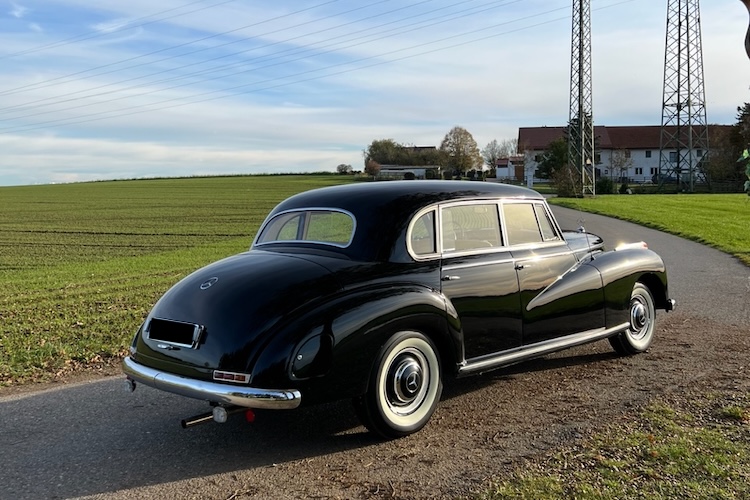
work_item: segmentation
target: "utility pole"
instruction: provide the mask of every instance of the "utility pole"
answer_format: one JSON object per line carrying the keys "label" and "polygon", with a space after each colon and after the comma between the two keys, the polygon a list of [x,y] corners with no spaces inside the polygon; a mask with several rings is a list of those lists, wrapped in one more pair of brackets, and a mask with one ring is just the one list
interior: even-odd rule
{"label": "utility pole", "polygon": [[590,0],[572,0],[573,5],[572,14],[570,101],[568,132],[568,159],[570,167],[581,172],[582,188],[582,196],[595,195],[595,168],[592,90],[591,55],[591,19]]}
{"label": "utility pole", "polygon": [[659,186],[663,184],[665,178],[674,174],[679,186],[685,184],[692,193],[696,181],[708,182],[703,165],[708,159],[709,146],[706,113],[700,20],[699,0],[668,0],[667,17],[663,93],[659,164]]}

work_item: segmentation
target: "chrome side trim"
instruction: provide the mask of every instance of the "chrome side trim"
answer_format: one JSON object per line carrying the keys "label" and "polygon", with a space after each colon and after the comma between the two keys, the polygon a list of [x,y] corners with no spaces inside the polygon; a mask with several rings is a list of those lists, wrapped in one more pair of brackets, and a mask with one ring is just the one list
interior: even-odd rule
{"label": "chrome side trim", "polygon": [[153,369],[138,363],[130,357],[126,357],[123,361],[123,371],[129,379],[136,381],[157,389],[188,397],[224,404],[231,404],[248,408],[275,409],[292,409],[298,407],[301,402],[301,394],[298,390],[270,389],[263,389],[216,383],[193,379]]}
{"label": "chrome side trim", "polygon": [[609,329],[600,328],[545,341],[527,346],[523,346],[503,353],[478,357],[465,361],[463,365],[459,367],[458,374],[460,376],[471,374],[517,363],[568,348],[606,338],[617,334],[627,329],[630,325],[626,322]]}
{"label": "chrome side trim", "polygon": [[[510,258],[503,258],[490,261],[471,262],[467,263],[445,265],[442,270],[447,272],[452,270],[467,269],[476,267],[480,267],[503,264],[507,264],[514,263],[516,259]],[[450,258],[454,257],[452,254]],[[507,251],[504,252],[508,253]]]}

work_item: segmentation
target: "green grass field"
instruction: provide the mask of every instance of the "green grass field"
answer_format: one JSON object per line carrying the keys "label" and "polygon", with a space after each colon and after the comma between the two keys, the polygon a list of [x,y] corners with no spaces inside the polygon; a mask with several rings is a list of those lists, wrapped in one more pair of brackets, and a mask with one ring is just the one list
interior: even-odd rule
{"label": "green grass field", "polygon": [[676,194],[674,195],[607,195],[584,199],[566,198],[552,198],[550,203],[627,220],[709,245],[736,256],[746,264],[750,266],[750,197],[744,194]]}
{"label": "green grass field", "polygon": [[301,176],[303,175],[143,180],[0,188],[0,279],[4,285],[0,301],[0,385],[47,380],[81,369],[95,369],[120,360],[146,312],[164,291],[188,273],[212,261],[247,249],[264,217],[280,201],[299,191],[352,181],[350,176]]}

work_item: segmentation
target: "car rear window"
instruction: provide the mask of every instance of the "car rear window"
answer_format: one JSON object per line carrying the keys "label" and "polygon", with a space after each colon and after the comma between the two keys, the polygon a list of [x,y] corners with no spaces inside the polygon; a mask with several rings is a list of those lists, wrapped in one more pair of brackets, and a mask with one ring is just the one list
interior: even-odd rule
{"label": "car rear window", "polygon": [[313,242],[343,247],[348,246],[352,239],[355,226],[353,215],[342,211],[331,209],[314,209],[285,212],[276,215],[264,225],[257,239],[256,244],[263,244],[277,242]]}

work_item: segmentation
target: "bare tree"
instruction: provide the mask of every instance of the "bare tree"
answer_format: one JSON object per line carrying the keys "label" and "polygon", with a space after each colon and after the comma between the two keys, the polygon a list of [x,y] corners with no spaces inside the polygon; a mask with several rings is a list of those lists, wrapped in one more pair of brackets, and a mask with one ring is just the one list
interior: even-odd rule
{"label": "bare tree", "polygon": [[497,163],[500,158],[502,158],[502,152],[500,144],[494,138],[491,142],[486,145],[484,149],[482,149],[481,154],[485,164],[488,168],[493,169],[497,168]]}
{"label": "bare tree", "polygon": [[348,164],[339,164],[337,167],[337,172],[338,174],[347,175],[352,173],[352,166]]}
{"label": "bare tree", "polygon": [[471,134],[465,129],[459,126],[455,126],[444,138],[439,149],[445,153],[447,157],[449,167],[463,173],[472,169],[481,167],[482,163],[482,158],[476,142]]}
{"label": "bare tree", "polygon": [[381,167],[379,163],[371,159],[368,159],[365,164],[364,171],[366,174],[372,176],[374,179],[380,171]]}
{"label": "bare tree", "polygon": [[616,178],[618,183],[621,182],[622,178],[627,176],[628,171],[633,164],[633,162],[629,151],[625,149],[617,149],[612,152],[610,160],[610,168],[612,172],[616,173]]}
{"label": "bare tree", "polygon": [[509,157],[518,154],[518,140],[514,138],[515,139],[505,139],[500,142],[499,146],[501,158]]}

